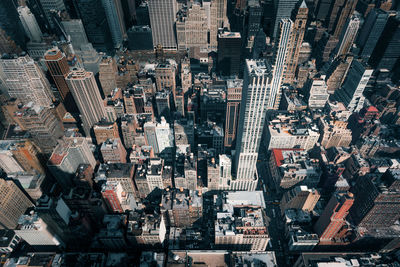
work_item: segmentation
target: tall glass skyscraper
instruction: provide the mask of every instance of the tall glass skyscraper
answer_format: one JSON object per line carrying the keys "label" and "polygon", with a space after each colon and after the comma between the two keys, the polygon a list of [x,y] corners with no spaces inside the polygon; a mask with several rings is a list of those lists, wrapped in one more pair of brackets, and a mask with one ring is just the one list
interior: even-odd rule
{"label": "tall glass skyscraper", "polygon": [[104,6],[105,13],[111,33],[111,35],[113,42],[115,48],[118,48],[122,46],[122,41],[123,43],[124,38],[126,38],[126,31],[124,19],[123,8],[122,10],[121,0],[102,0],[103,8]]}

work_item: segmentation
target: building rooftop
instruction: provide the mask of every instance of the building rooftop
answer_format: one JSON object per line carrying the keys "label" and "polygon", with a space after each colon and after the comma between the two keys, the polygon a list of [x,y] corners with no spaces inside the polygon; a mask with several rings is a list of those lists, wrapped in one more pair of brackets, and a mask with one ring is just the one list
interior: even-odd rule
{"label": "building rooftop", "polygon": [[222,33],[219,33],[218,36],[220,38],[241,38],[241,36],[240,32],[230,32],[226,31]]}
{"label": "building rooftop", "polygon": [[270,74],[272,70],[271,65],[265,60],[248,60],[247,58],[246,62],[249,73],[259,75],[257,76],[261,75]]}

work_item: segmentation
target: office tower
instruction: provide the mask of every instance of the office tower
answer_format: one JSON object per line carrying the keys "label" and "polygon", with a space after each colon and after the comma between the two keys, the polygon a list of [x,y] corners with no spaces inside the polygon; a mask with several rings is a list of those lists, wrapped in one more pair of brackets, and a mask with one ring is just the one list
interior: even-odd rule
{"label": "office tower", "polygon": [[258,0],[249,0],[248,3],[248,19],[247,38],[249,38],[256,35],[260,29],[260,26],[262,14],[262,9]]}
{"label": "office tower", "polygon": [[19,57],[9,56],[3,56],[0,60],[0,74],[9,95],[18,99],[25,103],[32,101],[37,105],[48,107],[52,105],[52,100],[53,98],[49,82],[37,64],[32,58],[26,54]]}
{"label": "office tower", "polygon": [[339,37],[342,32],[346,22],[352,15],[354,11],[357,4],[358,0],[336,0],[332,9],[328,27],[328,31],[332,33],[335,38],[339,38]]}
{"label": "office tower", "polygon": [[308,104],[309,108],[313,109],[316,108],[323,108],[328,100],[329,98],[328,87],[325,81],[325,75],[321,75],[321,77],[313,78],[310,82],[310,86],[308,94],[309,96],[308,100]]}
{"label": "office tower", "polygon": [[300,183],[307,185],[310,187],[316,187],[318,184],[320,179],[321,173],[318,160],[316,161],[310,159],[308,153],[301,149],[295,148],[293,149],[272,149],[272,150],[269,162],[269,167],[272,179],[275,185],[277,192],[281,191],[282,188],[287,190]]}
{"label": "office tower", "polygon": [[18,10],[19,17],[24,28],[26,35],[29,37],[30,41],[39,42],[42,40],[42,33],[34,15],[31,13],[30,9],[26,6],[19,6],[17,10]]}
{"label": "office tower", "polygon": [[156,123],[152,122],[146,122],[143,127],[146,140],[146,144],[153,147],[154,153],[158,154],[159,152],[157,141],[156,132]]}
{"label": "office tower", "polygon": [[356,112],[360,111],[364,104],[365,98],[363,95],[364,90],[373,72],[373,69],[369,68],[366,64],[357,60],[353,60],[343,85],[340,89],[335,91],[335,98],[343,103],[350,112]]}
{"label": "office tower", "polygon": [[102,99],[100,95],[99,89],[96,83],[94,76],[92,72],[88,72],[83,69],[76,69],[69,73],[66,79],[68,85],[71,91],[75,101],[82,116],[83,128],[86,135],[90,137],[90,131],[93,126],[102,119],[106,117],[106,113]]}
{"label": "office tower", "polygon": [[50,154],[57,143],[57,141],[64,133],[64,128],[60,119],[55,113],[55,110],[52,108],[41,107],[30,102],[17,111],[14,116],[18,117],[18,123],[21,128],[29,132],[36,145],[40,148],[42,153],[46,154]]}
{"label": "office tower", "polygon": [[380,37],[382,33],[389,18],[390,14],[380,9],[372,9],[369,13],[360,31],[358,38],[357,43],[360,47],[361,50],[360,55],[364,60],[368,60],[377,44]]}
{"label": "office tower", "polygon": [[319,141],[322,147],[326,149],[333,147],[346,147],[350,146],[352,139],[352,131],[347,128],[348,122],[341,120],[337,118],[333,117],[334,118],[320,118],[319,124],[321,136]]}
{"label": "office tower", "polygon": [[217,66],[218,72],[225,76],[235,75],[239,75],[240,66],[241,50],[241,34],[238,32],[223,32],[218,34],[218,52],[217,59],[218,57]]}
{"label": "office tower", "polygon": [[368,63],[375,69],[385,69],[392,70],[400,57],[400,19],[395,16],[390,16],[386,25],[369,59]]}
{"label": "office tower", "polygon": [[47,165],[50,171],[56,179],[58,183],[62,186],[63,190],[67,191],[72,185],[72,179],[77,169],[80,164],[90,164],[93,169],[96,165],[96,161],[88,143],[86,139],[82,137],[77,137],[69,138],[65,137],[60,139],[58,144],[51,155]]}
{"label": "office tower", "polygon": [[52,28],[54,28],[55,27],[52,16],[52,11],[62,11],[66,10],[66,8],[63,0],[39,0],[40,3],[46,17],[47,21]]}
{"label": "office tower", "polygon": [[177,10],[177,5],[176,0],[148,0],[148,7],[153,37],[153,44],[155,48],[160,45],[161,45],[163,49],[170,50],[177,50],[177,44],[175,36],[175,31],[174,27]]}
{"label": "office tower", "polygon": [[131,115],[126,115],[121,118],[121,131],[124,145],[126,148],[130,148],[135,144],[135,140],[136,132],[138,126],[135,118]]}
{"label": "office tower", "polygon": [[[165,217],[169,219],[170,226],[177,227],[188,227],[192,226],[195,222],[199,222],[203,214],[203,206],[201,203],[203,202],[203,198],[201,193],[197,191],[181,190],[170,190],[165,192],[164,190],[161,203],[161,211]],[[188,201],[189,198],[192,201]]]}
{"label": "office tower", "polygon": [[354,202],[353,194],[349,192],[347,193],[341,193],[335,192],[329,201],[324,210],[322,214],[314,226],[314,229],[320,238],[320,242],[329,242],[333,240],[342,228],[346,223],[346,218],[348,214],[350,209]]}
{"label": "office tower", "polygon": [[226,109],[225,130],[225,137],[224,144],[225,148],[231,148],[234,143],[236,139],[236,135],[239,118],[240,104],[242,95],[243,81],[244,80],[237,79],[233,80],[227,80],[227,105]]}
{"label": "office tower", "polygon": [[103,7],[98,0],[73,0],[75,8],[78,14],[78,17],[82,20],[89,42],[93,44],[94,46],[109,49],[113,47],[111,35],[109,26],[106,19],[106,15]]}
{"label": "office tower", "polygon": [[5,140],[0,142],[0,168],[9,175],[14,173],[23,172],[31,174],[44,174],[44,169],[40,162],[39,155],[39,151],[36,147],[32,142],[28,140],[22,141],[11,141]]}
{"label": "office tower", "polygon": [[[217,196],[218,198],[217,204],[214,208],[215,210],[214,214],[215,224],[214,232],[215,238],[215,244],[217,248],[232,250],[245,250],[253,252],[261,251],[265,251],[270,239],[267,226],[268,220],[263,211],[265,204],[260,203],[264,199],[260,195],[261,191],[257,191],[252,193],[255,198],[250,200],[248,197],[242,194],[244,192],[224,192]],[[240,210],[241,215],[233,211]],[[256,201],[255,199],[261,199],[261,201]]]}
{"label": "office tower", "polygon": [[163,185],[163,181],[162,177],[163,177],[164,162],[165,161],[160,158],[152,158],[148,160],[146,179],[149,186],[150,192],[158,188],[159,189],[164,189]]}
{"label": "office tower", "polygon": [[182,11],[178,17],[176,23],[177,40],[178,50],[184,50],[196,48],[203,49],[208,49],[208,29],[207,25],[208,19],[206,10],[200,3],[192,2],[184,14]]}
{"label": "office tower", "polygon": [[272,37],[274,38],[278,37],[279,33],[279,27],[282,20],[291,18],[292,12],[299,0],[278,0],[275,6],[275,14],[274,28]]}
{"label": "office tower", "polygon": [[217,28],[225,28],[223,27],[229,28],[229,25],[227,17],[227,0],[214,0],[212,3],[212,5],[216,5],[216,12],[217,24],[216,22]]}
{"label": "office tower", "polygon": [[170,97],[171,93],[169,91],[165,90],[162,91],[158,92],[156,92],[155,100],[156,98],[156,105],[158,113],[158,117],[161,118],[161,116],[164,116],[168,122],[170,118]]}
{"label": "office tower", "polygon": [[101,146],[100,150],[103,158],[104,163],[126,163],[127,152],[126,151],[122,144],[120,138],[115,138],[117,139],[109,139],[104,142]]}
{"label": "office tower", "polygon": [[43,221],[37,213],[38,212],[33,212],[28,215],[21,215],[18,221],[18,224],[15,230],[16,234],[17,234],[32,247],[39,246],[57,246],[64,245],[62,241],[59,237],[54,234],[52,229],[50,229],[47,223]]}
{"label": "office tower", "polygon": [[121,183],[113,181],[107,181],[107,182],[103,184],[101,191],[102,196],[104,200],[105,200],[110,211],[114,213],[123,213],[124,211],[121,204],[122,200],[123,189],[122,188]]}
{"label": "office tower", "polygon": [[398,169],[389,169],[380,177],[369,177],[365,179],[358,179],[354,187],[355,201],[350,211],[351,217],[354,222],[354,224],[367,230],[375,230],[374,233],[378,229],[387,229],[394,225],[398,217],[400,210],[400,205],[398,201],[399,196],[399,179],[400,175]]}
{"label": "office tower", "polygon": [[164,117],[161,117],[161,122],[157,124],[155,131],[156,131],[156,136],[158,147],[160,154],[165,149],[173,146],[173,135],[169,123],[167,123]]}
{"label": "office tower", "polygon": [[100,55],[93,46],[91,42],[86,44],[82,44],[80,50],[75,50],[76,53],[81,60],[83,64],[83,67],[86,71],[91,72],[95,75],[99,72],[99,65],[101,61],[101,57]]}
{"label": "office tower", "polygon": [[103,122],[96,123],[93,128],[93,129],[97,144],[99,145],[106,141],[108,139],[112,139],[119,138],[118,126],[116,122],[105,122],[101,121]]}
{"label": "office tower", "polygon": [[243,87],[237,138],[235,168],[235,175],[236,179],[232,181],[232,190],[241,190],[254,191],[256,187],[258,179],[256,173],[256,165],[263,127],[264,126],[266,111],[268,107],[267,104],[271,97],[271,88],[272,72],[270,66],[264,61],[246,60],[246,70],[243,83]]}
{"label": "office tower", "polygon": [[112,164],[101,164],[95,178],[97,182],[98,181],[106,180],[112,182],[117,182],[121,184],[122,190],[128,194],[132,194],[136,193],[135,190],[135,186],[133,182],[133,178],[135,171],[135,165],[131,163],[114,163]]}
{"label": "office tower", "polygon": [[117,82],[118,68],[116,62],[114,58],[110,56],[105,56],[107,57],[103,57],[100,63],[99,68],[99,78],[100,82],[103,92],[104,96],[108,96],[116,87],[117,89]]}
{"label": "office tower", "polygon": [[333,94],[336,90],[340,88],[346,77],[349,69],[353,60],[353,56],[349,56],[343,57],[339,57],[334,60],[329,68],[327,72],[327,76],[326,81],[328,88],[328,93]]}
{"label": "office tower", "polygon": [[4,173],[5,172],[8,175],[19,173],[23,172],[24,170],[20,164],[13,156],[12,151],[13,143],[10,141],[5,141],[5,140],[0,142],[0,167]]}
{"label": "office tower", "polygon": [[137,20],[136,9],[136,5],[135,0],[121,0],[122,7],[124,15],[124,19],[126,27],[128,28],[132,26]]}
{"label": "office tower", "polygon": [[154,48],[152,36],[152,30],[149,26],[145,25],[147,26],[133,26],[127,31],[128,41],[128,46],[129,50],[153,50]]}
{"label": "office tower", "polygon": [[124,39],[126,38],[126,32],[124,19],[124,15],[121,3],[121,0],[102,0],[102,3],[108,23],[111,34],[112,40],[113,40],[114,48],[120,48]]}
{"label": "office tower", "polygon": [[56,47],[52,49],[47,51],[44,57],[46,65],[51,75],[60,95],[62,100],[67,100],[67,98],[70,93],[68,86],[65,79],[70,71],[68,63],[65,54],[61,50]]}
{"label": "office tower", "polygon": [[81,19],[66,19],[61,21],[61,24],[64,30],[67,40],[69,40],[72,44],[74,49],[76,49],[80,50],[82,45],[88,44],[89,42]]}
{"label": "office tower", "polygon": [[157,91],[161,91],[165,89],[173,93],[174,99],[175,97],[176,83],[176,67],[169,63],[160,63],[156,66],[155,71],[155,75],[156,81]]}
{"label": "office tower", "polygon": [[360,17],[357,15],[353,15],[348,21],[339,39],[339,42],[337,47],[337,51],[335,51],[335,57],[337,57],[348,54],[349,53],[352,46],[357,35],[360,24]]}
{"label": "office tower", "polygon": [[328,18],[330,9],[334,1],[335,0],[319,0],[316,7],[314,11],[316,19],[325,22]]}
{"label": "office tower", "polygon": [[312,211],[317,203],[320,197],[320,195],[318,191],[314,189],[310,189],[306,186],[296,186],[296,187],[284,193],[282,198],[280,207],[283,215],[286,209],[300,209],[304,211]]}
{"label": "office tower", "polygon": [[[312,149],[317,142],[320,136],[319,130],[316,124],[312,124],[314,123],[303,125],[300,129],[296,123],[299,119],[299,113],[284,113],[272,114],[268,119],[268,124],[265,128],[265,142],[266,148],[270,150],[275,148],[279,149],[288,148],[290,149],[297,148],[308,150]],[[301,114],[304,117],[311,121],[312,119]]]}
{"label": "office tower", "polygon": [[203,92],[200,101],[201,121],[209,121],[214,122],[218,124],[224,122],[224,118],[226,110],[226,84],[219,85],[215,84],[209,86],[207,91]]}
{"label": "office tower", "polygon": [[277,109],[279,108],[281,93],[281,87],[285,72],[289,45],[290,41],[293,23],[290,19],[283,19],[280,23],[280,33],[279,42],[275,56],[275,63],[273,67],[273,76],[271,85],[271,89],[270,96],[268,100],[268,105],[266,106],[270,109]]}
{"label": "office tower", "polygon": [[190,66],[190,59],[187,57],[186,57],[181,61],[180,68],[180,73],[181,85],[184,95],[192,86],[192,74]]}
{"label": "office tower", "polygon": [[299,58],[300,46],[301,48],[306,27],[308,12],[308,8],[303,0],[297,11],[292,27],[293,27],[291,32],[290,37],[288,48],[288,53],[286,59],[286,69],[283,83],[287,83],[292,84],[294,81]]}
{"label": "office tower", "polygon": [[0,190],[3,194],[0,194],[0,200],[2,207],[0,210],[0,227],[8,229],[14,229],[16,226],[21,215],[25,213],[28,208],[33,206],[33,204],[24,193],[13,180],[6,179],[0,178]]}
{"label": "office tower", "polygon": [[220,2],[214,1],[203,1],[202,4],[206,12],[207,22],[207,26],[209,38],[209,49],[212,51],[216,51],[217,47],[217,39],[219,24],[217,23],[222,23],[220,19],[219,20],[217,16],[218,12],[218,7],[221,7]]}
{"label": "office tower", "polygon": [[25,39],[24,30],[21,22],[20,22],[15,1],[9,0],[0,1],[0,28],[5,31],[5,36],[7,36],[16,43],[19,47],[25,48],[26,41]]}

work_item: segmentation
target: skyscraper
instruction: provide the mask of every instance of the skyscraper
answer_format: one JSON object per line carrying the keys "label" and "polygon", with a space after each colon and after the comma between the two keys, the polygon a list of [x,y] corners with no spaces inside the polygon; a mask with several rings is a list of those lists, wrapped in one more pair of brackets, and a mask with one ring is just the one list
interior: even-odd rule
{"label": "skyscraper", "polygon": [[339,42],[336,49],[335,57],[346,55],[350,50],[352,46],[357,35],[360,24],[360,19],[357,15],[353,15],[348,21],[339,39]]}
{"label": "skyscraper", "polygon": [[232,182],[231,187],[232,190],[240,190],[255,191],[258,179],[256,173],[256,165],[263,127],[265,122],[265,117],[271,95],[272,69],[265,61],[246,60],[246,70],[244,76],[241,105],[236,148],[235,173],[235,178]]}
{"label": "skyscraper", "polygon": [[118,138],[114,138],[116,139],[108,139],[102,144],[100,149],[103,159],[104,162],[109,163],[126,163],[127,152],[122,144],[121,140]]}
{"label": "skyscraper", "polygon": [[241,50],[241,34],[238,32],[224,32],[218,34],[218,55],[217,68],[220,73],[225,76],[234,75],[239,75],[240,66]]}
{"label": "skyscraper", "polygon": [[48,163],[48,167],[50,171],[56,179],[59,185],[61,185],[64,191],[68,191],[73,184],[73,177],[79,165],[83,163],[86,164],[90,164],[93,169],[96,165],[96,161],[92,153],[89,145],[86,139],[82,137],[78,137],[70,138],[65,137],[60,139],[57,145],[53,151],[49,159]]}
{"label": "skyscraper", "polygon": [[18,10],[19,17],[21,21],[24,28],[25,32],[31,41],[38,42],[40,42],[42,38],[42,33],[36,20],[35,17],[27,6],[19,6],[17,10]]}
{"label": "skyscraper", "polygon": [[275,17],[274,28],[272,37],[274,38],[278,36],[280,23],[282,19],[289,19],[291,16],[292,12],[299,0],[277,0],[275,4]]}
{"label": "skyscraper", "polygon": [[273,77],[271,87],[271,91],[267,107],[270,109],[278,109],[280,103],[281,91],[281,87],[286,67],[286,60],[288,52],[289,42],[291,37],[293,22],[289,19],[283,19],[280,23],[280,29],[281,27],[279,42],[276,53],[275,58],[275,63],[273,67]]}
{"label": "skyscraper", "polygon": [[44,57],[46,65],[51,75],[58,90],[62,100],[65,100],[70,91],[66,82],[65,79],[68,74],[70,70],[65,54],[61,52],[61,50],[56,47],[47,51]]}
{"label": "skyscraper", "polygon": [[68,20],[63,20],[61,23],[66,35],[68,35],[66,37],[72,44],[74,49],[81,49],[82,45],[85,45],[89,43],[88,38],[86,34],[85,29],[83,25],[82,20],[78,19],[66,19]]}
{"label": "skyscraper", "polygon": [[335,91],[335,98],[339,101],[343,102],[347,109],[351,112],[356,112],[360,111],[363,106],[365,99],[363,95],[364,90],[373,72],[373,69],[369,68],[366,64],[357,60],[353,60],[351,65],[347,76],[343,84],[342,88]]}
{"label": "skyscraper", "polygon": [[227,106],[226,110],[225,129],[225,137],[224,144],[225,148],[232,148],[233,143],[236,139],[236,136],[239,119],[240,101],[241,103],[242,94],[243,80],[237,79],[233,80],[227,80]]}
{"label": "skyscraper", "polygon": [[37,64],[32,58],[26,54],[19,57],[15,56],[3,56],[0,60],[0,74],[6,88],[10,97],[14,97],[26,103],[33,101],[36,105],[48,107],[52,104],[53,97],[49,83],[45,76]]}
{"label": "skyscraper", "polygon": [[152,146],[154,151],[154,153],[158,154],[159,152],[156,133],[156,123],[150,122],[146,122],[143,127],[147,145]]}
{"label": "skyscraper", "polygon": [[23,215],[28,208],[33,206],[33,204],[28,198],[21,190],[13,180],[6,179],[0,178],[0,192],[2,192],[0,195],[0,201],[1,205],[0,214],[0,228],[14,229],[16,226],[21,215]]}
{"label": "skyscraper", "polygon": [[121,0],[102,0],[102,4],[104,8],[109,27],[111,32],[111,36],[113,41],[114,47],[117,48],[121,47],[123,41],[126,36],[126,31],[124,19],[124,15],[121,3]]}
{"label": "skyscraper", "polygon": [[18,119],[19,126],[23,129],[28,131],[37,146],[40,147],[41,151],[46,154],[51,154],[52,150],[56,146],[58,138],[64,135],[64,129],[61,121],[59,117],[55,115],[56,111],[52,108],[43,107],[38,105],[35,105],[31,102],[21,108],[14,116],[19,118]]}
{"label": "skyscraper", "polygon": [[368,15],[361,29],[357,42],[361,49],[360,55],[363,59],[367,60],[371,55],[384,29],[389,17],[389,13],[386,12],[380,9],[373,9]]}
{"label": "skyscraper", "polygon": [[69,73],[66,79],[68,85],[71,91],[75,101],[82,116],[83,128],[87,136],[90,136],[90,130],[94,125],[95,123],[99,122],[102,118],[106,118],[106,113],[104,105],[101,97],[100,92],[95,80],[94,76],[92,72],[88,72],[83,69],[75,69]]}
{"label": "skyscraper", "polygon": [[208,49],[208,33],[209,31],[207,23],[209,18],[207,16],[207,11],[204,6],[199,3],[193,2],[188,8],[185,13],[180,14],[176,23],[178,50],[184,50],[197,47],[201,49]]}
{"label": "skyscraper", "polygon": [[216,5],[216,17],[217,21],[216,26],[217,24],[217,28],[223,28],[225,27],[229,28],[229,25],[227,17],[227,0],[213,0],[212,3],[212,5]]}
{"label": "skyscraper", "polygon": [[151,26],[152,30],[154,48],[161,44],[163,48],[169,50],[177,50],[177,44],[175,36],[175,31],[174,27],[177,10],[177,5],[176,0],[148,0],[148,6]]}
{"label": "skyscraper", "polygon": [[24,30],[22,25],[18,17],[18,13],[16,7],[15,1],[11,0],[4,0],[0,2],[0,28],[5,31],[5,35],[9,37],[18,45],[23,48],[25,47],[25,41]]}
{"label": "skyscraper", "polygon": [[54,25],[51,12],[54,10],[55,11],[62,11],[66,10],[66,7],[63,0],[39,0],[45,15],[48,22],[51,27],[54,27]]}
{"label": "skyscraper", "polygon": [[322,214],[316,223],[314,227],[315,231],[320,238],[320,242],[328,242],[334,239],[346,222],[346,217],[350,209],[354,202],[353,193],[336,193],[331,197]]}
{"label": "skyscraper", "polygon": [[329,96],[328,91],[327,92],[328,87],[325,81],[325,75],[321,75],[321,77],[315,77],[311,80],[310,81],[310,89],[308,93],[309,98],[308,99],[308,104],[309,108],[323,108],[328,100]]}
{"label": "skyscraper", "polygon": [[248,40],[252,36],[254,37],[258,32],[260,30],[260,26],[262,14],[262,8],[258,0],[249,0],[248,3],[248,19],[247,32],[247,36]]}
{"label": "skyscraper", "polygon": [[345,25],[346,21],[350,18],[354,11],[358,0],[336,0],[332,11],[329,23],[328,30],[332,32],[335,38],[338,38],[342,32]]}
{"label": "skyscraper", "polygon": [[375,69],[385,69],[392,70],[396,63],[400,57],[400,19],[395,16],[391,16],[388,21],[372,53],[368,63]]}
{"label": "skyscraper", "polygon": [[353,189],[354,190],[355,198],[354,204],[351,208],[350,213],[353,221],[355,225],[362,227],[368,230],[387,229],[394,225],[399,218],[400,204],[398,200],[400,196],[399,190],[400,186],[400,175],[399,170],[394,168],[395,169],[388,169],[380,178],[376,177],[363,177],[358,179]]}
{"label": "skyscraper", "polygon": [[308,9],[304,0],[303,0],[300,5],[297,12],[296,17],[295,15],[292,31],[290,37],[288,50],[288,54],[286,60],[286,64],[287,66],[284,78],[284,83],[288,83],[290,84],[294,82],[295,74],[298,63],[300,48],[302,44],[306,27],[308,13]]}
{"label": "skyscraper", "polygon": [[161,123],[157,123],[156,130],[155,128],[156,133],[156,137],[159,151],[161,154],[165,148],[174,146],[173,145],[173,135],[169,123],[167,123],[164,117],[161,117]]}
{"label": "skyscraper", "polygon": [[107,48],[112,48],[112,42],[110,30],[107,22],[105,12],[103,7],[98,0],[73,0],[76,11],[77,9],[78,16],[82,21],[83,25],[84,25],[88,40],[96,47]]}

